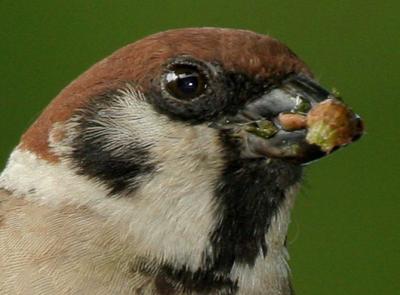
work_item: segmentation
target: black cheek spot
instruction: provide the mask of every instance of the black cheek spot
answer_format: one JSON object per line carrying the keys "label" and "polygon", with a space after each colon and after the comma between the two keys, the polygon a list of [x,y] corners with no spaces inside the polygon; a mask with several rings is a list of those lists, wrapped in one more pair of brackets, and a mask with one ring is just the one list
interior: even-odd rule
{"label": "black cheek spot", "polygon": [[148,151],[138,146],[133,146],[129,148],[127,154],[117,156],[106,150],[103,144],[95,143],[78,137],[72,156],[80,174],[88,176],[92,178],[101,180],[111,189],[110,194],[116,194],[121,192],[132,193],[140,183],[137,181],[137,177],[149,174],[155,170],[154,165],[149,164],[150,160]]}
{"label": "black cheek spot", "polygon": [[110,149],[109,139],[101,133],[95,134],[89,130],[98,129],[108,129],[103,123],[99,123],[99,113],[106,113],[107,109],[112,108],[113,102],[118,95],[118,92],[114,91],[92,99],[91,103],[83,110],[79,111],[78,130],[79,135],[74,140],[72,146],[73,150],[70,157],[79,174],[98,180],[105,184],[110,190],[111,195],[119,193],[128,194],[133,192],[140,184],[140,178],[155,172],[155,165],[150,156],[148,146],[144,146],[139,140],[127,142],[114,143],[114,147]]}

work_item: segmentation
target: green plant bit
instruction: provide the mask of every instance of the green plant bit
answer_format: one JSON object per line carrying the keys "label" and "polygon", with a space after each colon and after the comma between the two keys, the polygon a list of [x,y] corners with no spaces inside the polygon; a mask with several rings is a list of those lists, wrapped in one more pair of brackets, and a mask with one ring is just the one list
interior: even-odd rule
{"label": "green plant bit", "polygon": [[337,99],[341,101],[341,95],[338,89],[334,87],[333,87],[331,91],[331,95],[332,95]]}
{"label": "green plant bit", "polygon": [[305,114],[311,109],[311,105],[309,101],[306,100],[299,96],[297,96],[294,98],[295,102],[295,107],[290,111],[294,113]]}
{"label": "green plant bit", "polygon": [[336,146],[337,142],[336,142],[338,137],[337,130],[335,129],[328,123],[322,121],[314,124],[309,128],[306,138],[307,142],[318,145],[324,152],[329,152]]}
{"label": "green plant bit", "polygon": [[267,120],[261,120],[255,122],[257,126],[246,126],[245,130],[253,134],[266,139],[270,138],[278,132],[278,130],[275,125],[271,122]]}

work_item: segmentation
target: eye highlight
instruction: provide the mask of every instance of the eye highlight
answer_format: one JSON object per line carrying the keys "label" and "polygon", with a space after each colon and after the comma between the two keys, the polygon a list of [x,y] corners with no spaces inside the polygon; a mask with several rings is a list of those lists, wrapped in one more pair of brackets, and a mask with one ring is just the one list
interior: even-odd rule
{"label": "eye highlight", "polygon": [[178,99],[192,99],[197,97],[203,94],[207,87],[207,76],[194,65],[180,64],[175,64],[168,69],[164,77],[165,88],[169,94]]}

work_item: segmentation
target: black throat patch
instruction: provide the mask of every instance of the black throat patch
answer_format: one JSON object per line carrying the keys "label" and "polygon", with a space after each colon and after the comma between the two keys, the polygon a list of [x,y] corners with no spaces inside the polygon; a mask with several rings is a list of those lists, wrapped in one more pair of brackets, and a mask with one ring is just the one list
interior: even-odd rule
{"label": "black throat patch", "polygon": [[218,212],[222,217],[221,221],[210,237],[214,255],[211,259],[210,263],[216,271],[229,271],[235,262],[241,264],[253,266],[257,257],[261,254],[266,255],[268,246],[266,243],[265,236],[270,226],[272,217],[276,214],[285,196],[285,192],[292,186],[301,180],[302,168],[279,160],[271,160],[268,164],[266,159],[241,159],[235,146],[230,137],[222,134],[221,138],[228,151],[226,155],[226,166],[215,190],[215,195],[219,208]]}

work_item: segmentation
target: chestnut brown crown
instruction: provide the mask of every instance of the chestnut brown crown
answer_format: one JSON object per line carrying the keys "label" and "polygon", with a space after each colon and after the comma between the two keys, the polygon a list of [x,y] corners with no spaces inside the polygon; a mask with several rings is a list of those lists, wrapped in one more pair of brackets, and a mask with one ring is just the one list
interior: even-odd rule
{"label": "chestnut brown crown", "polygon": [[76,109],[84,107],[90,98],[110,89],[115,89],[122,86],[127,82],[133,82],[144,91],[149,87],[152,79],[161,73],[162,67],[168,59],[181,55],[187,55],[206,62],[217,62],[227,71],[244,73],[249,76],[267,80],[285,75],[289,73],[300,73],[310,76],[310,71],[302,61],[287,47],[276,39],[249,31],[232,29],[210,28],[193,28],[189,29],[177,29],[155,34],[121,48],[111,55],[94,65],[61,91],[22,137],[20,147],[33,152],[41,158],[53,162],[58,161],[57,157],[49,150],[48,141],[50,130],[55,123],[67,121]]}

